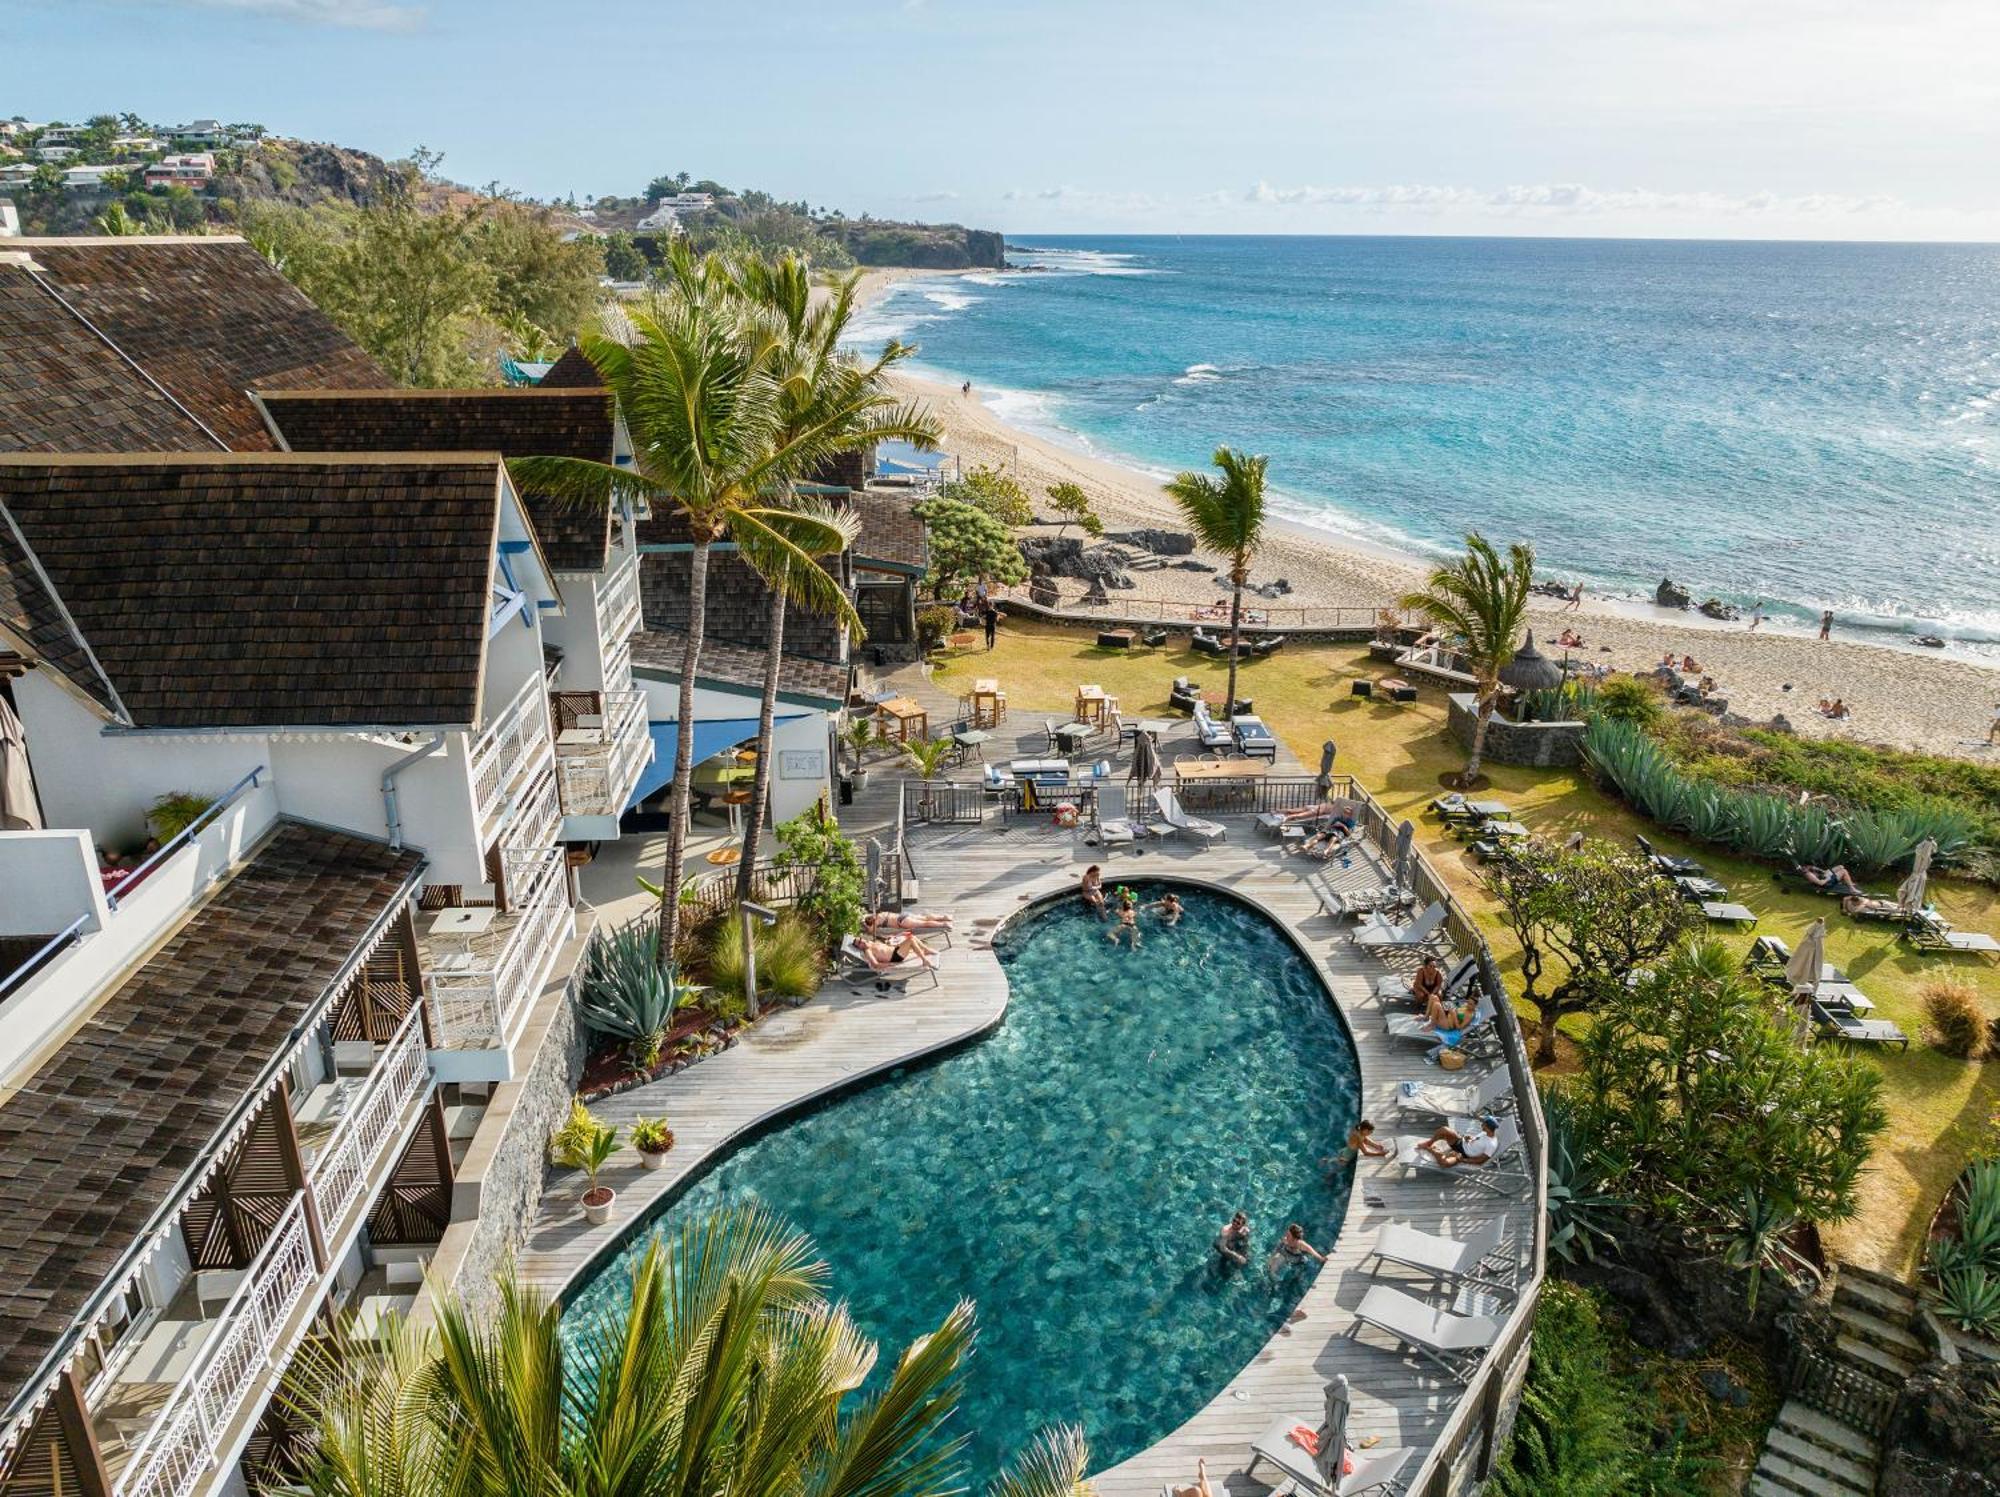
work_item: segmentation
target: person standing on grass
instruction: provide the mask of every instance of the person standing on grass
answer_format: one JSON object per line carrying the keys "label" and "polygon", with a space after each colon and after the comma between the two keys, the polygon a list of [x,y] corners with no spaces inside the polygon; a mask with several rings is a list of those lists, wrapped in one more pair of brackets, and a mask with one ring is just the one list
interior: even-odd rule
{"label": "person standing on grass", "polygon": [[1822,612],[1818,637],[1822,641],[1829,641],[1834,619],[1834,615],[1832,609],[1827,609]]}
{"label": "person standing on grass", "polygon": [[981,606],[981,618],[983,626],[985,649],[990,652],[995,647],[999,617],[998,610],[989,598]]}

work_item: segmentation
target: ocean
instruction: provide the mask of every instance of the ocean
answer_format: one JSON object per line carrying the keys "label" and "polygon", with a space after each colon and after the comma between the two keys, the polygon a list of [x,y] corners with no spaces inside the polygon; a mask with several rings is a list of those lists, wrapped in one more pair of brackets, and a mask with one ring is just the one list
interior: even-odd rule
{"label": "ocean", "polygon": [[2000,646],[2000,246],[1432,238],[1151,236],[1026,238],[1009,248],[1014,270],[901,282],[858,320],[857,340],[918,343],[917,370],[956,382],[964,378],[1008,421],[1158,474],[1205,464],[1217,443],[1268,453],[1275,509],[1289,519],[1420,560],[1450,553],[1467,529],[1536,545],[1543,574],[1587,583],[1594,593],[1649,600],[1660,579],[1801,625],[1832,607],[1846,636],[1891,640],[1934,632],[1985,655]]}

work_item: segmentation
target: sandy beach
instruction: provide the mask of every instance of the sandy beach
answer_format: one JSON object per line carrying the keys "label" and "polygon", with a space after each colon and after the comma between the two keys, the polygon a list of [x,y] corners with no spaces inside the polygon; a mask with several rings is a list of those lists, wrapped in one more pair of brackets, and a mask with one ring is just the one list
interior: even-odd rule
{"label": "sandy beach", "polygon": [[[2000,754],[1983,743],[2000,691],[2000,670],[1976,661],[1838,639],[1822,643],[1808,634],[1716,622],[1692,612],[1674,612],[1586,596],[1575,610],[1551,598],[1533,600],[1537,642],[1551,653],[1561,631],[1574,628],[1586,646],[1569,653],[1628,671],[1657,662],[1666,651],[1693,656],[1738,713],[1758,722],[1782,712],[1800,733],[1854,739],[1980,759]],[[945,429],[941,449],[967,465],[993,465],[1012,473],[1037,502],[1055,482],[1074,482],[1090,494],[1109,531],[1150,525],[1181,529],[1174,507],[1153,475],[1101,459],[1004,421],[974,392],[907,374],[894,376],[899,394],[927,400]],[[1351,542],[1291,522],[1280,522],[1259,553],[1253,581],[1287,580],[1292,590],[1281,604],[1381,607],[1421,581],[1421,567],[1413,561],[1363,550]],[[1220,594],[1214,577],[1172,569],[1142,574],[1132,598],[1211,602]],[[879,270],[864,275],[863,299],[874,299],[899,280],[954,272]],[[1814,710],[1821,698],[1840,698],[1852,711],[1845,721],[1828,721]]]}

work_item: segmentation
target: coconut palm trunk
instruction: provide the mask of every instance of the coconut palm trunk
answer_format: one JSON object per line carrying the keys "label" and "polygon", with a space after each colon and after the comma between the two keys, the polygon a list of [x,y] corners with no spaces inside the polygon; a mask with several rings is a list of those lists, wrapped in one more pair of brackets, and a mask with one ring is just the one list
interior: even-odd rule
{"label": "coconut palm trunk", "polygon": [[697,531],[691,544],[688,598],[689,617],[685,635],[678,697],[675,766],[672,784],[668,844],[662,881],[659,960],[663,966],[673,961],[679,937],[682,872],[691,814],[696,678],[705,632],[705,610],[711,540]]}
{"label": "coconut palm trunk", "polygon": [[1182,473],[1164,486],[1203,548],[1229,556],[1232,597],[1228,643],[1227,713],[1236,710],[1243,592],[1249,580],[1252,558],[1261,541],[1265,512],[1264,483],[1268,459],[1220,447],[1213,454],[1212,462],[1223,474],[1220,479],[1193,472]]}
{"label": "coconut palm trunk", "polygon": [[1228,648],[1229,656],[1225,715],[1234,715],[1237,695],[1242,594],[1247,578],[1247,570],[1238,557],[1231,573],[1232,589],[1232,606]]}
{"label": "coconut palm trunk", "polygon": [[790,562],[780,562],[777,576],[768,580],[770,587],[766,624],[766,648],[759,713],[757,743],[758,749],[737,877],[737,896],[740,903],[754,898],[754,874],[763,824],[769,805],[776,706],[780,683],[788,598],[786,587]]}

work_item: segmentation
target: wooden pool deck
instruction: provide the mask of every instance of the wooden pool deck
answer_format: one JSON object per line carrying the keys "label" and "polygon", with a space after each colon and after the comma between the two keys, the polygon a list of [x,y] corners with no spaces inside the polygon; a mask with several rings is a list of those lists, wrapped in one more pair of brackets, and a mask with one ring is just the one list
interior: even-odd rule
{"label": "wooden pool deck", "polygon": [[[1314,963],[1350,1027],[1359,1059],[1363,1115],[1377,1120],[1379,1136],[1430,1130],[1396,1127],[1395,1089],[1403,1079],[1441,1076],[1423,1061],[1423,1046],[1388,1040],[1374,993],[1376,978],[1407,959],[1384,960],[1359,948],[1321,910],[1314,886],[1358,887],[1379,881],[1373,858],[1358,853],[1347,868],[1283,854],[1247,817],[1225,817],[1227,840],[1205,847],[1178,839],[1141,841],[1142,853],[1102,850],[1036,819],[911,830],[908,847],[925,906],[951,910],[960,930],[952,948],[941,953],[939,986],[916,984],[879,998],[870,986],[832,983],[807,1007],[774,1014],[727,1053],[599,1106],[600,1116],[622,1126],[639,1114],[665,1114],[679,1137],[666,1169],[643,1172],[628,1150],[604,1177],[620,1194],[614,1222],[589,1228],[576,1205],[577,1180],[558,1178],[545,1196],[518,1265],[526,1281],[559,1291],[653,1204],[744,1131],[814,1098],[985,1031],[1005,1013],[1006,987],[989,939],[996,925],[1042,895],[1072,886],[1088,862],[1103,862],[1109,877],[1177,877],[1210,883],[1257,903],[1282,921]],[[1264,1492],[1277,1478],[1269,1465],[1248,1478],[1249,1443],[1282,1418],[1300,1417],[1316,1425],[1328,1379],[1346,1373],[1354,1396],[1351,1438],[1417,1449],[1403,1476],[1410,1479],[1460,1398],[1460,1386],[1418,1363],[1372,1330],[1353,1338],[1354,1308],[1371,1282],[1397,1282],[1399,1273],[1369,1274],[1360,1267],[1381,1227],[1393,1220],[1452,1237],[1504,1215],[1509,1238],[1526,1253],[1533,1227],[1530,1190],[1499,1197],[1436,1175],[1412,1178],[1372,1161],[1361,1166],[1332,1252],[1291,1319],[1215,1397],[1155,1444],[1092,1478],[1101,1497],[1158,1497],[1162,1486],[1191,1484],[1197,1459],[1206,1457],[1211,1482],[1243,1497]],[[1410,1275],[1404,1286],[1422,1296],[1430,1286]]]}

